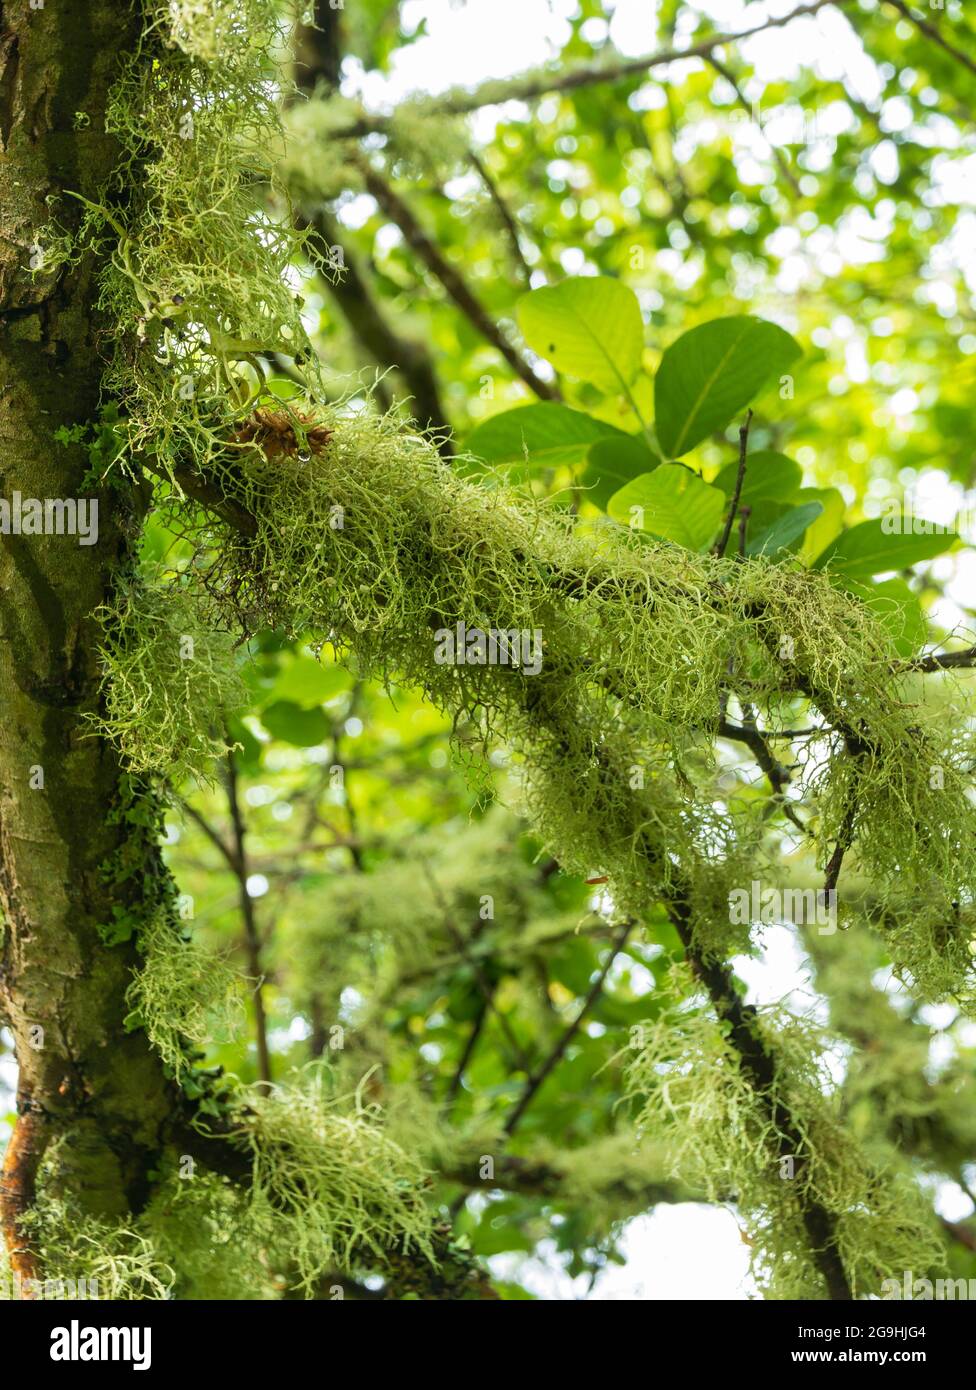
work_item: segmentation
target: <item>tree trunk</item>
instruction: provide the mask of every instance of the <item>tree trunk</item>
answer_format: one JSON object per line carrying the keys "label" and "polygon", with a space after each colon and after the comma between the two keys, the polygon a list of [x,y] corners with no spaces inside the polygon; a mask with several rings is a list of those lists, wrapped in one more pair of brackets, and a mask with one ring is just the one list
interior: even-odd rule
{"label": "tree trunk", "polygon": [[[75,535],[2,535],[0,541],[0,1013],[13,1031],[19,1068],[18,1123],[5,1163],[0,1215],[14,1270],[36,1275],[36,1262],[17,1227],[33,1196],[37,1167],[45,1154],[53,1183],[93,1214],[121,1215],[142,1205],[151,1156],[158,1152],[177,1099],[142,1032],[126,1033],[124,996],[136,956],[132,942],[108,947],[99,929],[124,914],[134,926],[161,878],[153,803],[130,798],[114,751],[86,729],[85,715],[97,705],[96,623],[92,616],[127,556],[138,520],[134,494],[115,486],[99,491],[98,543],[83,546]],[[122,54],[132,53],[140,26],[138,9],[110,0],[49,0],[39,9],[17,0],[0,5],[0,498],[58,499],[91,496],[86,448],[54,442],[55,430],[97,418],[101,369],[93,257],[53,274],[31,274],[31,260],[51,212],[44,199],[58,194],[54,215],[73,226],[80,208],[67,189],[98,201],[118,151],[104,129],[105,102]]]}

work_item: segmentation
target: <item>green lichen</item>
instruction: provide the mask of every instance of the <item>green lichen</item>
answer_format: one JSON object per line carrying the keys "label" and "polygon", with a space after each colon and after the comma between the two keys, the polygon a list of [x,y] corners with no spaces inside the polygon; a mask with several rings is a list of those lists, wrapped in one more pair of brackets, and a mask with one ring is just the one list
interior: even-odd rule
{"label": "green lichen", "polygon": [[103,711],[91,721],[98,732],[113,740],[124,755],[127,767],[135,774],[164,774],[177,787],[186,780],[206,778],[213,761],[227,752],[223,721],[246,702],[248,692],[238,669],[231,635],[202,625],[199,598],[183,583],[151,585],[135,581],[118,585],[111,600],[97,611],[102,623]]}
{"label": "green lichen", "polygon": [[381,1127],[377,1111],[354,1096],[352,1106],[329,1096],[324,1071],[311,1067],[301,1083],[251,1097],[242,1132],[254,1160],[248,1215],[259,1232],[294,1263],[301,1288],[313,1292],[316,1280],[329,1270],[346,1269],[374,1260],[382,1264],[388,1251],[399,1251],[432,1260],[433,1217],[423,1198],[427,1175],[421,1163],[397,1144]]}
{"label": "green lichen", "polygon": [[[170,1298],[175,1276],[174,1270],[160,1256],[149,1237],[136,1222],[113,1222],[96,1219],[56,1198],[42,1193],[31,1209],[20,1221],[24,1231],[38,1257],[45,1281],[62,1282],[78,1289],[81,1280],[85,1280],[89,1292],[94,1284],[98,1300],[157,1300]],[[14,1297],[13,1286],[4,1267],[5,1261],[0,1252],[0,1298]]]}
{"label": "green lichen", "polygon": [[127,991],[128,1027],[143,1027],[149,1040],[179,1082],[192,1067],[192,1047],[202,1048],[234,1036],[243,1023],[242,979],[226,960],[187,936],[168,916],[161,914],[143,924],[137,938],[143,962]]}
{"label": "green lichen", "polygon": [[[974,848],[967,733],[926,711],[876,615],[824,575],[764,561],[717,559],[573,519],[524,492],[466,481],[443,463],[432,443],[396,421],[326,403],[301,316],[294,271],[306,252],[273,169],[282,131],[271,65],[279,25],[273,0],[208,5],[153,5],[149,36],[116,89],[108,122],[125,155],[101,204],[87,203],[79,237],[54,245],[53,259],[110,251],[100,296],[116,345],[105,388],[118,401],[125,452],[115,467],[151,469],[219,492],[252,519],[246,538],[222,527],[201,536],[186,579],[204,630],[318,632],[355,657],[364,676],[413,683],[489,749],[501,738],[513,749],[528,808],[543,840],[568,869],[605,875],[617,910],[644,918],[663,900],[684,914],[695,950],[713,956],[750,947],[749,925],[729,922],[727,894],[767,869],[765,816],[754,798],[715,800],[708,766],[721,708],[759,709],[774,725],[809,700],[826,725],[797,779],[816,809],[812,832],[822,870],[840,844],[877,887],[872,916],[899,968],[922,992],[971,991]],[[910,1181],[851,1142],[808,1026],[764,1013],[755,1024],[778,1067],[773,1095],[759,1095],[720,1023],[704,1008],[687,1010],[657,1031],[632,1067],[631,1088],[644,1096],[644,1123],[672,1124],[686,1161],[715,1194],[733,1191],[750,1226],[758,1272],[775,1297],[822,1293],[803,1223],[804,1203],[828,1212],[848,1277],[858,1292],[872,1289],[883,1272],[917,1265],[931,1245]],[[240,1131],[255,1161],[250,1220],[271,1246],[291,1251],[306,1291],[329,1267],[395,1246],[431,1253],[423,1169],[363,1111],[335,1108],[319,1083],[255,1097]],[[189,772],[212,747],[214,719],[229,695],[217,668],[233,669],[227,652],[211,646],[188,717],[170,642],[182,586],[151,588],[130,646],[107,635],[106,725],[136,768]],[[438,662],[436,632],[457,625],[542,634],[543,660],[537,675],[509,667]],[[152,996],[154,1042],[175,1058],[176,1038],[206,1029],[183,966],[171,974],[172,934],[160,927],[160,979],[139,1005]],[[770,1099],[802,1138],[800,1175],[787,1181],[774,1168],[782,1144]],[[266,379],[266,360],[279,353],[293,359],[304,386],[286,403]]]}
{"label": "green lichen", "polygon": [[[776,1060],[773,1085],[759,1091],[722,1025],[709,1008],[686,1001],[645,1029],[627,1067],[627,1094],[637,1102],[640,1127],[658,1142],[663,1138],[674,1144],[676,1172],[701,1186],[715,1202],[734,1198],[751,1248],[753,1272],[768,1298],[824,1298],[826,1287],[809,1248],[803,1213],[815,1204],[832,1220],[836,1246],[855,1297],[879,1292],[882,1279],[938,1259],[939,1248],[930,1214],[916,1184],[895,1160],[894,1151],[868,1151],[850,1135],[826,1061],[831,1040],[818,1026],[778,1008],[760,1009],[754,1024],[765,1051]],[[688,980],[678,981],[681,994],[692,993]]]}

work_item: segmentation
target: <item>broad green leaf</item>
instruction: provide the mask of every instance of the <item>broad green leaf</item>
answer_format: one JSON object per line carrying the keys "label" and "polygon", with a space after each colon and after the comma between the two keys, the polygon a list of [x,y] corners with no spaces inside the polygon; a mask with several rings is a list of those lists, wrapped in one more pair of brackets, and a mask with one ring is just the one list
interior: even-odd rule
{"label": "broad green leaf", "polygon": [[[748,455],[746,471],[740,496],[743,504],[752,505],[761,500],[794,500],[794,495],[802,487],[802,469],[800,465],[783,454],[770,450],[761,450]],[[733,496],[738,472],[738,461],[725,465],[711,484],[721,489],[729,499]]]}
{"label": "broad green leaf", "polygon": [[842,530],[846,506],[843,495],[836,488],[801,488],[794,500],[800,504],[819,501],[823,509],[821,516],[815,520],[804,535],[803,542],[799,553],[803,562],[809,565]]}
{"label": "broad green leaf", "polygon": [[297,747],[310,747],[322,743],[329,737],[331,730],[330,722],[320,709],[303,709],[297,704],[285,701],[278,701],[261,712],[260,719],[262,724],[272,736]]}
{"label": "broad green leaf", "polygon": [[256,771],[260,764],[262,744],[238,718],[231,716],[228,720],[228,732],[233,743],[236,747],[235,755],[239,765],[249,771]]}
{"label": "broad green leaf", "polygon": [[613,495],[608,505],[608,513],[618,521],[695,550],[704,550],[715,537],[726,509],[725,495],[680,464],[663,464],[651,472],[636,478]]}
{"label": "broad green leaf", "polygon": [[773,555],[778,551],[789,546],[800,537],[811,523],[821,515],[823,509],[819,501],[788,509],[770,525],[751,537],[747,530],[746,552],[748,556]]}
{"label": "broad green leaf", "polygon": [[632,290],[617,280],[602,276],[573,278],[529,292],[518,301],[518,322],[528,344],[556,369],[588,382],[611,394],[625,391],[641,366],[644,332],[638,301]]}
{"label": "broad green leaf", "polygon": [[282,701],[294,703],[304,709],[310,709],[332,698],[348,686],[348,676],[342,668],[331,664],[323,664],[311,656],[299,655],[285,667],[275,682],[270,697],[272,703]]}
{"label": "broad green leaf", "polygon": [[899,656],[909,659],[922,647],[927,635],[927,622],[918,597],[903,578],[896,576],[883,581],[867,583],[838,580],[848,589],[861,597],[874,611],[889,632]]}
{"label": "broad green leaf", "polygon": [[589,502],[605,510],[612,495],[629,481],[653,469],[657,461],[642,435],[614,435],[597,441],[589,449],[587,466],[580,479],[581,485],[588,489],[586,497]]}
{"label": "broad green leaf", "polygon": [[716,430],[722,430],[756,395],[768,379],[788,366],[802,351],[792,337],[778,326],[750,316],[735,316],[704,323],[682,335],[665,352],[655,378],[655,421],[658,440],[667,458],[678,458]]}
{"label": "broad green leaf", "polygon": [[865,580],[879,573],[905,568],[943,553],[954,545],[956,538],[953,534],[922,535],[888,533],[879,519],[873,519],[858,524],[843,532],[814,561],[814,569],[826,568],[848,580]]}
{"label": "broad green leaf", "polygon": [[614,435],[626,438],[623,432],[582,412],[557,403],[543,402],[499,413],[476,428],[467,439],[467,450],[490,464],[525,463],[551,467],[577,464],[584,461],[593,442]]}

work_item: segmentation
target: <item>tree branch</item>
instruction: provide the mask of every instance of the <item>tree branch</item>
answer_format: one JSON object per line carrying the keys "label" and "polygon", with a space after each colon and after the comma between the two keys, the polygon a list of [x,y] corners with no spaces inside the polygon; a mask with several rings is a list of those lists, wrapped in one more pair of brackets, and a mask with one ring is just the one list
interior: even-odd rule
{"label": "tree branch", "polygon": [[[40,1259],[24,1235],[21,1223],[34,1204],[37,1174],[50,1138],[50,1131],[42,1111],[36,1108],[29,1095],[22,1093],[18,1096],[18,1115],[7,1147],[0,1179],[0,1228],[6,1248],[10,1270],[18,1279],[35,1281],[42,1277]],[[25,1300],[34,1298],[30,1286],[21,1285],[21,1295]]]}
{"label": "tree branch", "polygon": [[531,270],[525,258],[521,244],[519,228],[511,211],[502,196],[484,161],[480,157],[473,147],[469,153],[471,161],[483,183],[493,203],[510,242],[514,258],[526,288],[531,284]]}
{"label": "tree branch", "polygon": [[969,668],[976,665],[976,646],[972,646],[960,651],[942,654],[931,654],[917,659],[905,665],[902,669],[910,672],[914,671],[928,673],[945,670]]}
{"label": "tree branch", "polygon": [[228,746],[226,762],[226,787],[234,839],[233,869],[238,882],[240,909],[245,931],[245,942],[249,971],[253,981],[253,996],[259,1081],[269,1087],[272,1079],[271,1062],[267,1036],[267,1021],[263,995],[263,969],[261,957],[261,941],[254,910],[254,903],[247,886],[248,870],[245,842],[245,826],[239,800],[237,763],[233,748]]}
{"label": "tree branch", "polygon": [[556,386],[541,378],[503,334],[471,291],[460,272],[451,264],[427,234],[410,208],[383,177],[364,158],[358,161],[368,191],[375,199],[386,216],[399,227],[410,247],[442,285],[449,296],[481,335],[493,345],[514,371],[540,399],[552,401],[561,399]]}
{"label": "tree branch", "polygon": [[[561,71],[541,70],[506,79],[493,79],[472,90],[456,89],[425,103],[425,110],[434,115],[466,115],[487,106],[512,101],[531,101],[542,96],[646,75],[654,68],[693,58],[706,58],[717,48],[736,43],[760,33],[787,25],[795,19],[814,15],[828,4],[843,8],[850,0],[811,0],[780,17],[774,17],[743,31],[713,35],[683,49],[668,47],[640,57],[609,62],[604,59]],[[390,123],[389,116],[367,113],[332,132],[332,138],[355,138],[386,131]]]}
{"label": "tree branch", "polygon": [[413,400],[413,413],[421,427],[432,432],[439,450],[444,457],[452,457],[451,432],[430,357],[425,347],[420,342],[400,336],[386,320],[357,260],[351,252],[335,218],[321,207],[310,220],[299,214],[295,218],[296,226],[304,230],[310,230],[320,252],[325,251],[327,260],[333,260],[333,248],[338,247],[342,254],[342,265],[336,280],[324,279],[330,294],[337,304],[351,331],[373,359],[383,367],[395,366],[404,378]]}
{"label": "tree branch", "polygon": [[739,462],[734,490],[721,536],[715,547],[714,553],[719,557],[724,555],[730,538],[735,516],[738,508],[747,465],[747,450],[749,429],[753,413],[750,408],[746,414],[745,420],[739,431]]}
{"label": "tree branch", "polygon": [[903,0],[885,0],[924,35],[941,48],[969,71],[976,75],[976,63],[968,55],[945,39],[938,28],[913,12]]}
{"label": "tree branch", "polygon": [[599,974],[592,984],[582,1005],[573,1021],[563,1033],[553,1049],[543,1063],[529,1078],[519,1099],[505,1123],[504,1132],[511,1137],[538,1091],[561,1060],[587,1015],[601,994],[609,971],[618,955],[623,949],[634,926],[633,921],[626,921],[621,927],[612,943],[606,960]]}

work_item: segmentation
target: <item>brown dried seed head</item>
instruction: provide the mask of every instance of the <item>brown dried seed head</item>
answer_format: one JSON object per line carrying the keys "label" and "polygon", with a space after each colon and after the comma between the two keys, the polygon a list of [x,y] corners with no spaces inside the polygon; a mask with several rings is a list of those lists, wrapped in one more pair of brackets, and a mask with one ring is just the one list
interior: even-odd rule
{"label": "brown dried seed head", "polygon": [[[234,430],[233,439],[236,444],[257,444],[270,461],[285,456],[296,457],[305,450],[316,455],[325,448],[333,432],[323,425],[316,423],[313,415],[300,412],[288,413],[261,406]],[[301,432],[296,431],[296,422]]]}

